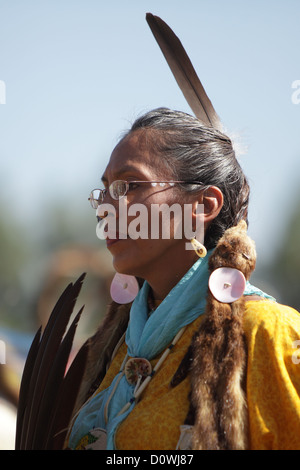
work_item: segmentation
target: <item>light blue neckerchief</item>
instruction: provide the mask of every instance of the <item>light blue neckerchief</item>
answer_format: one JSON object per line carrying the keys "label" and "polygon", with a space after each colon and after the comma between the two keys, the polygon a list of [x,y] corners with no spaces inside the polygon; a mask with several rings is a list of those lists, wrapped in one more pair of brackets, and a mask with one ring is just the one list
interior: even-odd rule
{"label": "light blue neckerchief", "polygon": [[[209,277],[208,262],[211,252],[204,258],[199,258],[152,314],[148,319],[148,298],[149,284],[145,282],[134,301],[130,313],[130,319],[125,340],[128,347],[128,356],[133,357],[141,357],[151,360],[167,347],[181,328],[189,324],[205,311]],[[69,448],[75,448],[80,439],[86,435],[91,429],[100,427],[107,430],[107,450],[115,449],[114,441],[115,433],[118,426],[132,410],[135,405],[134,400],[127,411],[118,415],[123,406],[133,398],[134,386],[129,384],[124,376],[120,377],[121,372],[119,372],[108,389],[103,391],[96,395],[83,407],[74,423],[69,440]],[[244,295],[259,295],[274,300],[274,299],[253,286],[248,281]],[[120,380],[112,396],[108,409],[108,424],[105,423],[104,414],[105,405],[114,387],[118,380]]]}

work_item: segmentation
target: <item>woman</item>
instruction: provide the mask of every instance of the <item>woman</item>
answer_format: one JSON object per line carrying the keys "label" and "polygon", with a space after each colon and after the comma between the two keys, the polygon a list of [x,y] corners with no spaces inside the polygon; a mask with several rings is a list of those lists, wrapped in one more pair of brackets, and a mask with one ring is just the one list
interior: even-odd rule
{"label": "woman", "polygon": [[[282,305],[247,282],[239,293],[228,299],[220,298],[231,285],[224,277],[222,293],[210,276],[217,267],[228,268],[239,276],[233,282],[234,287],[243,278],[248,279],[255,265],[254,245],[244,232],[243,221],[247,221],[249,186],[235,155],[230,139],[218,130],[205,126],[197,119],[187,114],[166,109],[157,109],[138,119],[114,150],[103,176],[105,190],[91,196],[91,201],[105,219],[109,220],[107,207],[110,203],[116,224],[116,237],[111,237],[108,230],[107,246],[113,257],[114,268],[119,273],[139,278],[140,290],[133,301],[122,305],[114,302],[98,331],[90,341],[89,361],[84,376],[66,446],[72,449],[106,448],[111,449],[273,449],[300,449],[300,368],[297,364],[295,342],[300,339],[299,313]],[[181,225],[175,217],[171,221],[169,237],[151,238],[151,208],[154,204],[179,205],[184,213],[184,206],[189,204],[193,231],[198,221],[203,228],[203,236],[194,249],[188,249]],[[148,236],[137,238],[120,236],[120,211],[125,208],[129,213],[134,204],[140,204],[147,209]],[[127,229],[133,220],[133,215],[127,215]],[[101,212],[102,203],[106,210]]]}

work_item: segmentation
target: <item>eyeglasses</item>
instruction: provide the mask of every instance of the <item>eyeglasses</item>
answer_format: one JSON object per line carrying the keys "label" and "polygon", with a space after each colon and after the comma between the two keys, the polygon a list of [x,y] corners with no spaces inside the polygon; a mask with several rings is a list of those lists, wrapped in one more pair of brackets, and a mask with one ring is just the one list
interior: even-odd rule
{"label": "eyeglasses", "polygon": [[164,187],[167,185],[173,186],[176,184],[202,185],[203,183],[196,181],[135,181],[131,181],[117,180],[112,182],[108,189],[93,189],[88,199],[93,209],[97,209],[99,205],[101,205],[108,191],[110,195],[113,199],[118,200],[124,197],[134,184],[147,183],[154,187],[158,186],[160,187]]}

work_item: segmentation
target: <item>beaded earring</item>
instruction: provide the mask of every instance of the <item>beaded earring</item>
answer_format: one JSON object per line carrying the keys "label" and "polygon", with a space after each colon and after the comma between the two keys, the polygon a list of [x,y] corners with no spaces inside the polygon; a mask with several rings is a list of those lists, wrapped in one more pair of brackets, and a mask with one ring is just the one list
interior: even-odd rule
{"label": "beaded earring", "polygon": [[203,257],[205,257],[207,253],[207,251],[204,245],[199,242],[196,238],[194,238],[190,240],[190,241],[197,255],[202,258]]}

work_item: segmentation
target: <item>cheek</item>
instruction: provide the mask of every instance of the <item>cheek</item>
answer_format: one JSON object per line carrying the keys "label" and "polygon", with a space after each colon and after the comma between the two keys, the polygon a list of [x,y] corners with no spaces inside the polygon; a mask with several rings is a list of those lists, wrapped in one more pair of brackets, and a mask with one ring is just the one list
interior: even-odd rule
{"label": "cheek", "polygon": [[172,206],[167,205],[160,207],[159,211],[155,209],[152,214],[151,220],[149,220],[149,231],[153,239],[169,240],[176,239],[181,239],[185,238],[184,235],[185,219],[184,221],[183,208],[179,204],[170,205]]}
{"label": "cheek", "polygon": [[113,257],[113,265],[116,271],[124,274],[139,275],[139,270],[138,268],[142,265],[149,263],[150,254],[152,251],[150,246],[149,248],[149,240],[144,240],[140,239],[134,240],[129,239],[116,243],[110,250]]}
{"label": "cheek", "polygon": [[156,198],[151,198],[151,204],[141,204],[135,203],[126,205],[126,217],[121,222],[119,213],[117,224],[119,231],[122,224],[126,225],[126,230],[129,238],[121,241],[112,246],[110,250],[113,257],[113,264],[115,269],[119,272],[125,274],[132,274],[138,276],[154,263],[162,262],[174,245],[178,245],[183,238],[183,207],[178,203],[162,198],[163,193],[159,193]]}
{"label": "cheek", "polygon": [[128,239],[123,242],[118,242],[111,250],[113,257],[113,265],[116,271],[125,274],[129,274],[137,276],[144,277],[152,265],[156,265],[162,263],[166,254],[169,250],[170,246],[173,242],[169,240],[163,240],[159,239],[155,240],[147,239],[140,239],[135,240]]}

